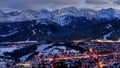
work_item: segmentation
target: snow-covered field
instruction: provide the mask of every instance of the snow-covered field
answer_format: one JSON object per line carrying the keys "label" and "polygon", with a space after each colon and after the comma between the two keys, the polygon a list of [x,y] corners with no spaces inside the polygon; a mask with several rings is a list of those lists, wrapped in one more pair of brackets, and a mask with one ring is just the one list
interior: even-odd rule
{"label": "snow-covered field", "polygon": [[62,54],[62,51],[65,51],[67,53],[78,53],[80,52],[74,49],[70,49],[63,45],[61,46],[54,46],[51,44],[47,44],[45,45],[41,45],[37,47],[39,48],[35,51],[38,51],[41,55],[41,53],[45,56],[47,56],[57,54],[57,55]]}
{"label": "snow-covered field", "polygon": [[[71,49],[69,48],[64,45],[59,45],[58,43],[59,46],[56,45],[58,44],[55,45],[51,43],[52,44],[42,44],[37,46],[36,52],[39,52],[38,56],[39,54],[43,54],[41,55],[48,57],[56,55],[61,55],[63,53],[69,54],[72,53],[78,53],[80,52],[74,49]],[[4,56],[3,53],[6,52],[12,52],[18,48],[0,48],[0,56]],[[25,62],[23,61],[27,61],[26,60],[29,56],[33,54],[34,53],[30,53],[25,55],[21,57],[20,56],[20,61]]]}
{"label": "snow-covered field", "polygon": [[0,48],[0,56],[3,56],[3,53],[6,52],[12,52],[18,48]]}
{"label": "snow-covered field", "polygon": [[37,50],[35,51],[41,52],[46,48],[50,46],[52,46],[52,44],[45,44],[47,45],[42,45],[38,46]]}

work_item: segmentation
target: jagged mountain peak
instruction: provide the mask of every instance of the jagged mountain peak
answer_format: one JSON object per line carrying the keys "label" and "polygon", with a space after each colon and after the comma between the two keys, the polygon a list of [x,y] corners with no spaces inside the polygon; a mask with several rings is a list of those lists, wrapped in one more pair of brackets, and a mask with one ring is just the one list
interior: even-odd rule
{"label": "jagged mountain peak", "polygon": [[42,19],[46,19],[56,22],[61,25],[61,23],[64,23],[62,22],[66,23],[66,21],[64,21],[64,17],[65,18],[70,15],[70,16],[79,17],[85,17],[89,19],[95,18],[100,19],[110,19],[116,17],[118,17],[119,19],[120,15],[120,11],[112,8],[102,9],[97,11],[90,9],[82,9],[84,8],[79,9],[72,6],[68,7],[59,9],[57,9],[50,11],[46,9],[37,10],[33,10],[29,9],[20,11],[12,11],[8,13],[3,13],[5,12],[0,11],[0,22],[11,21],[13,22],[18,21],[34,20],[37,19],[35,20]]}

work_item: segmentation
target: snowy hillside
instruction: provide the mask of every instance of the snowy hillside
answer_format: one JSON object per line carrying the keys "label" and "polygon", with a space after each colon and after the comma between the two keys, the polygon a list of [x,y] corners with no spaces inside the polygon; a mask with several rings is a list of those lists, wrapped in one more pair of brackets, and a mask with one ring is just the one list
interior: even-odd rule
{"label": "snowy hillside", "polygon": [[114,40],[118,40],[120,36],[120,10],[112,9],[114,8],[102,9],[97,11],[89,9],[78,9],[74,7],[68,7],[66,8],[58,9],[50,11],[46,9],[38,10],[28,10],[20,11],[2,12],[1,10],[0,15],[0,42],[22,41],[28,41],[51,40],[65,40],[82,39],[100,39],[109,40],[107,39]]}
{"label": "snowy hillside", "polygon": [[31,20],[46,19],[56,22],[56,23],[61,25],[62,26],[69,24],[69,21],[66,21],[65,18],[69,16],[80,17],[85,17],[89,19],[95,18],[98,19],[98,18],[101,19],[108,19],[118,17],[119,19],[120,14],[120,10],[118,10],[111,8],[106,9],[102,9],[98,11],[93,10],[89,9],[78,9],[74,7],[70,6],[72,7],[61,8],[63,9],[58,9],[50,11],[46,9],[36,10],[28,10],[18,11],[4,12],[0,11],[0,22],[7,22],[5,21],[11,22],[9,21],[13,22],[24,21]]}

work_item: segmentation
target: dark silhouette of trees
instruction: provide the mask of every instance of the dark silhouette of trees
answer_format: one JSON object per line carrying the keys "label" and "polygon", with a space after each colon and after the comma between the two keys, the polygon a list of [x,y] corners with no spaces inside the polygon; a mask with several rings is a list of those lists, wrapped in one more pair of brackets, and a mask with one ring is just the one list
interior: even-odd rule
{"label": "dark silhouette of trees", "polygon": [[12,52],[5,52],[4,55],[7,56],[13,57],[16,61],[17,60],[21,57],[30,53],[33,53],[37,48],[37,46],[35,45],[29,45],[31,46],[26,46],[26,47],[15,50]]}

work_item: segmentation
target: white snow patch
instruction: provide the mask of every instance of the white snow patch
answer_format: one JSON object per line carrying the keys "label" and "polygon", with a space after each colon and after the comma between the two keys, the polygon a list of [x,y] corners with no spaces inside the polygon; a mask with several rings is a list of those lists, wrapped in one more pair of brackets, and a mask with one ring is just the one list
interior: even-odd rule
{"label": "white snow patch", "polygon": [[0,37],[5,37],[13,35],[17,33],[18,33],[18,31],[14,31],[14,32],[8,34],[2,35],[0,35]]}
{"label": "white snow patch", "polygon": [[80,52],[73,49],[69,50],[68,49],[67,51],[65,46],[53,46],[53,47],[43,51],[44,56],[48,56],[50,54],[58,54],[58,55],[62,53],[63,50],[67,52],[65,53],[71,53],[69,52],[74,53],[78,53]]}
{"label": "white snow patch", "polygon": [[19,43],[17,44],[22,43],[37,43],[37,41],[20,41],[18,42],[13,42],[15,43]]}
{"label": "white snow patch", "polygon": [[52,44],[45,44],[47,45],[42,45],[38,46],[37,50],[35,51],[41,52],[46,48],[50,46],[52,46]]}
{"label": "white snow patch", "polygon": [[33,34],[33,37],[36,33],[35,30],[32,30]]}
{"label": "white snow patch", "polygon": [[71,52],[76,53],[80,52],[73,49],[71,50],[69,51]]}
{"label": "white snow patch", "polygon": [[106,38],[110,37],[113,32],[114,31],[110,32],[103,36],[104,40],[109,40]]}
{"label": "white snow patch", "polygon": [[6,52],[12,52],[18,48],[0,48],[0,56],[3,56],[3,53]]}
{"label": "white snow patch", "polygon": [[8,68],[6,66],[6,62],[0,62],[0,68]]}
{"label": "white snow patch", "polygon": [[30,41],[29,37],[26,41]]}
{"label": "white snow patch", "polygon": [[23,55],[20,59],[20,61],[25,62],[23,61],[27,61],[26,60],[32,53],[29,54],[24,56]]}
{"label": "white snow patch", "polygon": [[108,29],[112,27],[112,26],[113,25],[109,24],[105,27]]}

